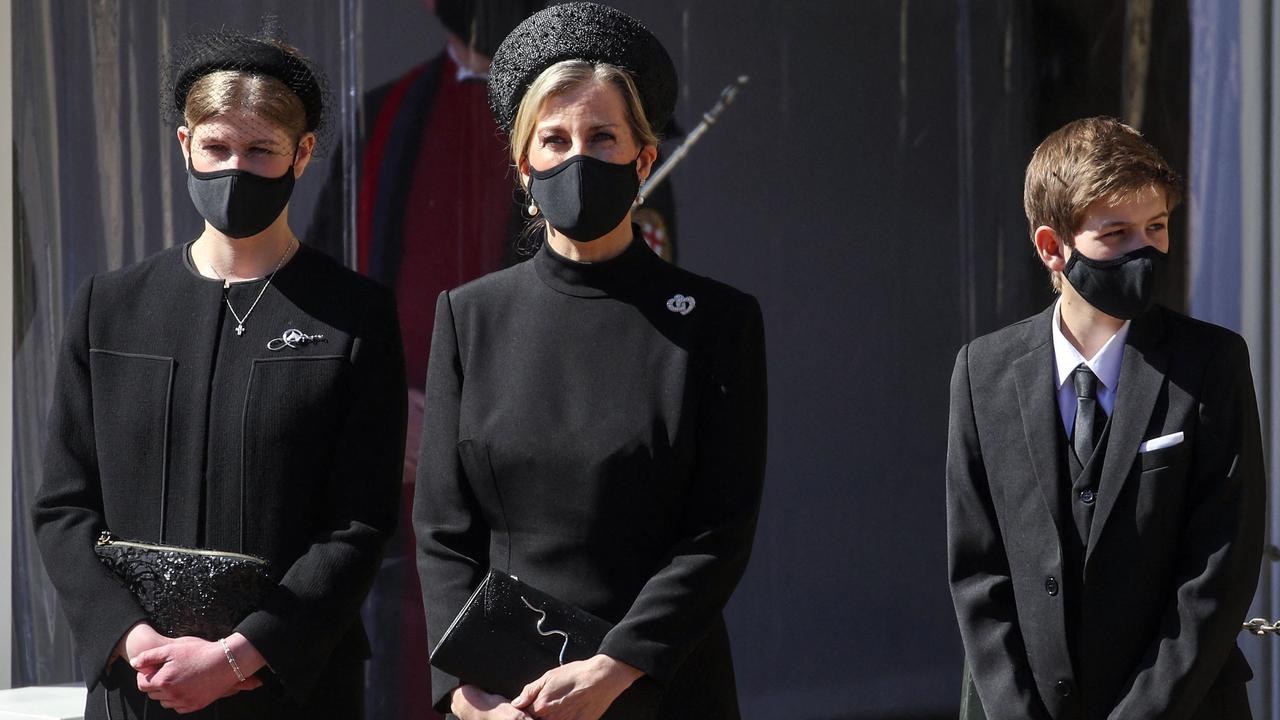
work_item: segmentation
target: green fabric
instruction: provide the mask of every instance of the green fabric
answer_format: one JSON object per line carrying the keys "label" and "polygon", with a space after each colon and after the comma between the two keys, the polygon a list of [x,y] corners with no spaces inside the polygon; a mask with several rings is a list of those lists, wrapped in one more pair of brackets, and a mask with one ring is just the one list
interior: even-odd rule
{"label": "green fabric", "polygon": [[969,667],[966,660],[962,675],[962,695],[959,716],[960,720],[986,720],[986,715],[972,678]]}

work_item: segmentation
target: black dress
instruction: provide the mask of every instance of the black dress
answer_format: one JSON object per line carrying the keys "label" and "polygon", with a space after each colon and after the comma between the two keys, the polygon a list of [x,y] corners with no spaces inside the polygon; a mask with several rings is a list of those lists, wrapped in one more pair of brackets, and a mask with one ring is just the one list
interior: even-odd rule
{"label": "black dress", "polygon": [[[90,694],[86,717],[113,719],[178,717],[139,693],[127,663],[107,661],[126,629],[145,617],[137,602],[98,562],[91,546],[106,528],[121,538],[250,553],[268,559],[280,587],[238,628],[267,659],[266,687],[222,700],[192,718],[359,718],[364,661],[370,651],[357,611],[378,566],[385,538],[394,528],[403,454],[405,380],[394,299],[383,289],[305,246],[274,277],[239,334],[223,300],[222,282],[199,276],[183,246],[167,250],[139,264],[92,278],[79,290],[67,325],[51,407],[43,483],[32,511],[43,560],[68,618]],[[263,280],[232,284],[229,299],[242,317],[265,286]],[[276,343],[291,329],[322,339]]]}
{"label": "black dress", "polygon": [[[765,460],[766,390],[762,319],[755,298],[722,284],[673,267],[636,240],[621,256],[591,265],[567,260],[545,245],[531,261],[482,278],[439,297],[426,389],[426,411],[414,512],[429,639],[433,646],[491,565],[616,624],[600,651],[642,670],[647,676],[618,702],[644,702],[646,684],[664,690],[661,718],[736,718],[738,708],[728,639],[721,612],[746,566],[757,519]],[[437,671],[432,678],[436,707],[445,710],[458,679]]]}

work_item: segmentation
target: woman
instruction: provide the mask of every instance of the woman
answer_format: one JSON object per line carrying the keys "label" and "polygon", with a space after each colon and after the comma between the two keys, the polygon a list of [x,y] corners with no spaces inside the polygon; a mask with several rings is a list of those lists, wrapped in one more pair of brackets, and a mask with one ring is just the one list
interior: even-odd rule
{"label": "woman", "polygon": [[439,296],[426,389],[426,411],[414,512],[429,638],[434,646],[490,567],[615,624],[595,657],[551,670],[514,698],[500,697],[438,670],[433,674],[434,704],[463,718],[596,718],[618,714],[671,718],[736,718],[739,710],[722,609],[746,566],[758,512],[765,448],[765,373],[761,314],[753,297],[667,264],[647,248],[631,223],[631,206],[657,155],[655,130],[669,119],[677,87],[671,61],[656,39],[635,20],[617,10],[590,3],[567,3],[537,13],[512,32],[495,55],[490,82],[491,104],[512,141],[512,156],[545,240],[533,259]]}
{"label": "woman", "polygon": [[[183,118],[176,134],[187,168],[190,197],[206,223],[201,235],[128,268],[90,278],[77,293],[63,343],[51,412],[44,481],[32,511],[40,549],[70,623],[88,688],[87,718],[163,718],[191,712],[210,718],[359,718],[362,714],[363,662],[370,650],[357,613],[395,521],[403,448],[405,381],[394,301],[388,292],[301,244],[289,228],[287,203],[295,181],[308,167],[325,114],[323,85],[308,61],[277,41],[224,33],[198,37],[170,63],[174,110]],[[160,635],[136,599],[95,557],[94,542],[104,530],[128,540],[251,554],[268,560],[272,585],[265,599],[227,636],[214,640]]]}

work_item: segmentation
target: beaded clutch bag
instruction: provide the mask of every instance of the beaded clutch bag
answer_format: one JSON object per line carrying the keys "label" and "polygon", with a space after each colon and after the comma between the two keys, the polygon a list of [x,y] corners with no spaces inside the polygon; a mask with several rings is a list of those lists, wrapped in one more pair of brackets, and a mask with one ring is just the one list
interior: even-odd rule
{"label": "beaded clutch bag", "polygon": [[136,598],[156,630],[169,637],[193,636],[213,641],[231,634],[239,623],[259,606],[275,583],[269,576],[267,560],[244,554],[186,548],[122,540],[104,531],[93,548],[97,557]]}

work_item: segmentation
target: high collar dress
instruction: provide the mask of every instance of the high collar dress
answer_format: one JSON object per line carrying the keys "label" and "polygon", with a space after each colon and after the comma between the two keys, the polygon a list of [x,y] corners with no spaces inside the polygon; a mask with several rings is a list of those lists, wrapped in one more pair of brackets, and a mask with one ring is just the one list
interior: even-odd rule
{"label": "high collar dress", "polygon": [[[729,644],[721,612],[746,567],[757,520],[765,459],[766,391],[762,318],[756,299],[731,287],[674,267],[635,240],[620,256],[596,264],[572,262],[545,245],[532,260],[442,294],[438,301],[426,389],[426,411],[413,513],[429,638],[434,645],[490,567],[517,576],[524,582],[616,624],[599,651],[646,673],[609,711],[672,718],[734,718],[739,715]],[[437,671],[432,679],[436,707],[447,711],[452,690],[466,680]]]}
{"label": "high collar dress", "polygon": [[270,279],[229,285],[202,277],[191,263],[186,246],[178,246],[128,268],[92,277],[79,289],[66,327],[51,406],[43,482],[32,511],[43,560],[71,625],[89,695],[87,718],[178,717],[138,693],[134,674],[124,661],[108,662],[121,636],[146,615],[132,596],[96,559],[92,544],[104,529],[123,539],[248,553],[267,559],[279,587],[238,628],[268,660],[267,687],[222,700],[188,718],[360,717],[363,660],[370,651],[357,613],[395,522],[403,452],[405,379],[394,299],[388,291],[304,246]]}

